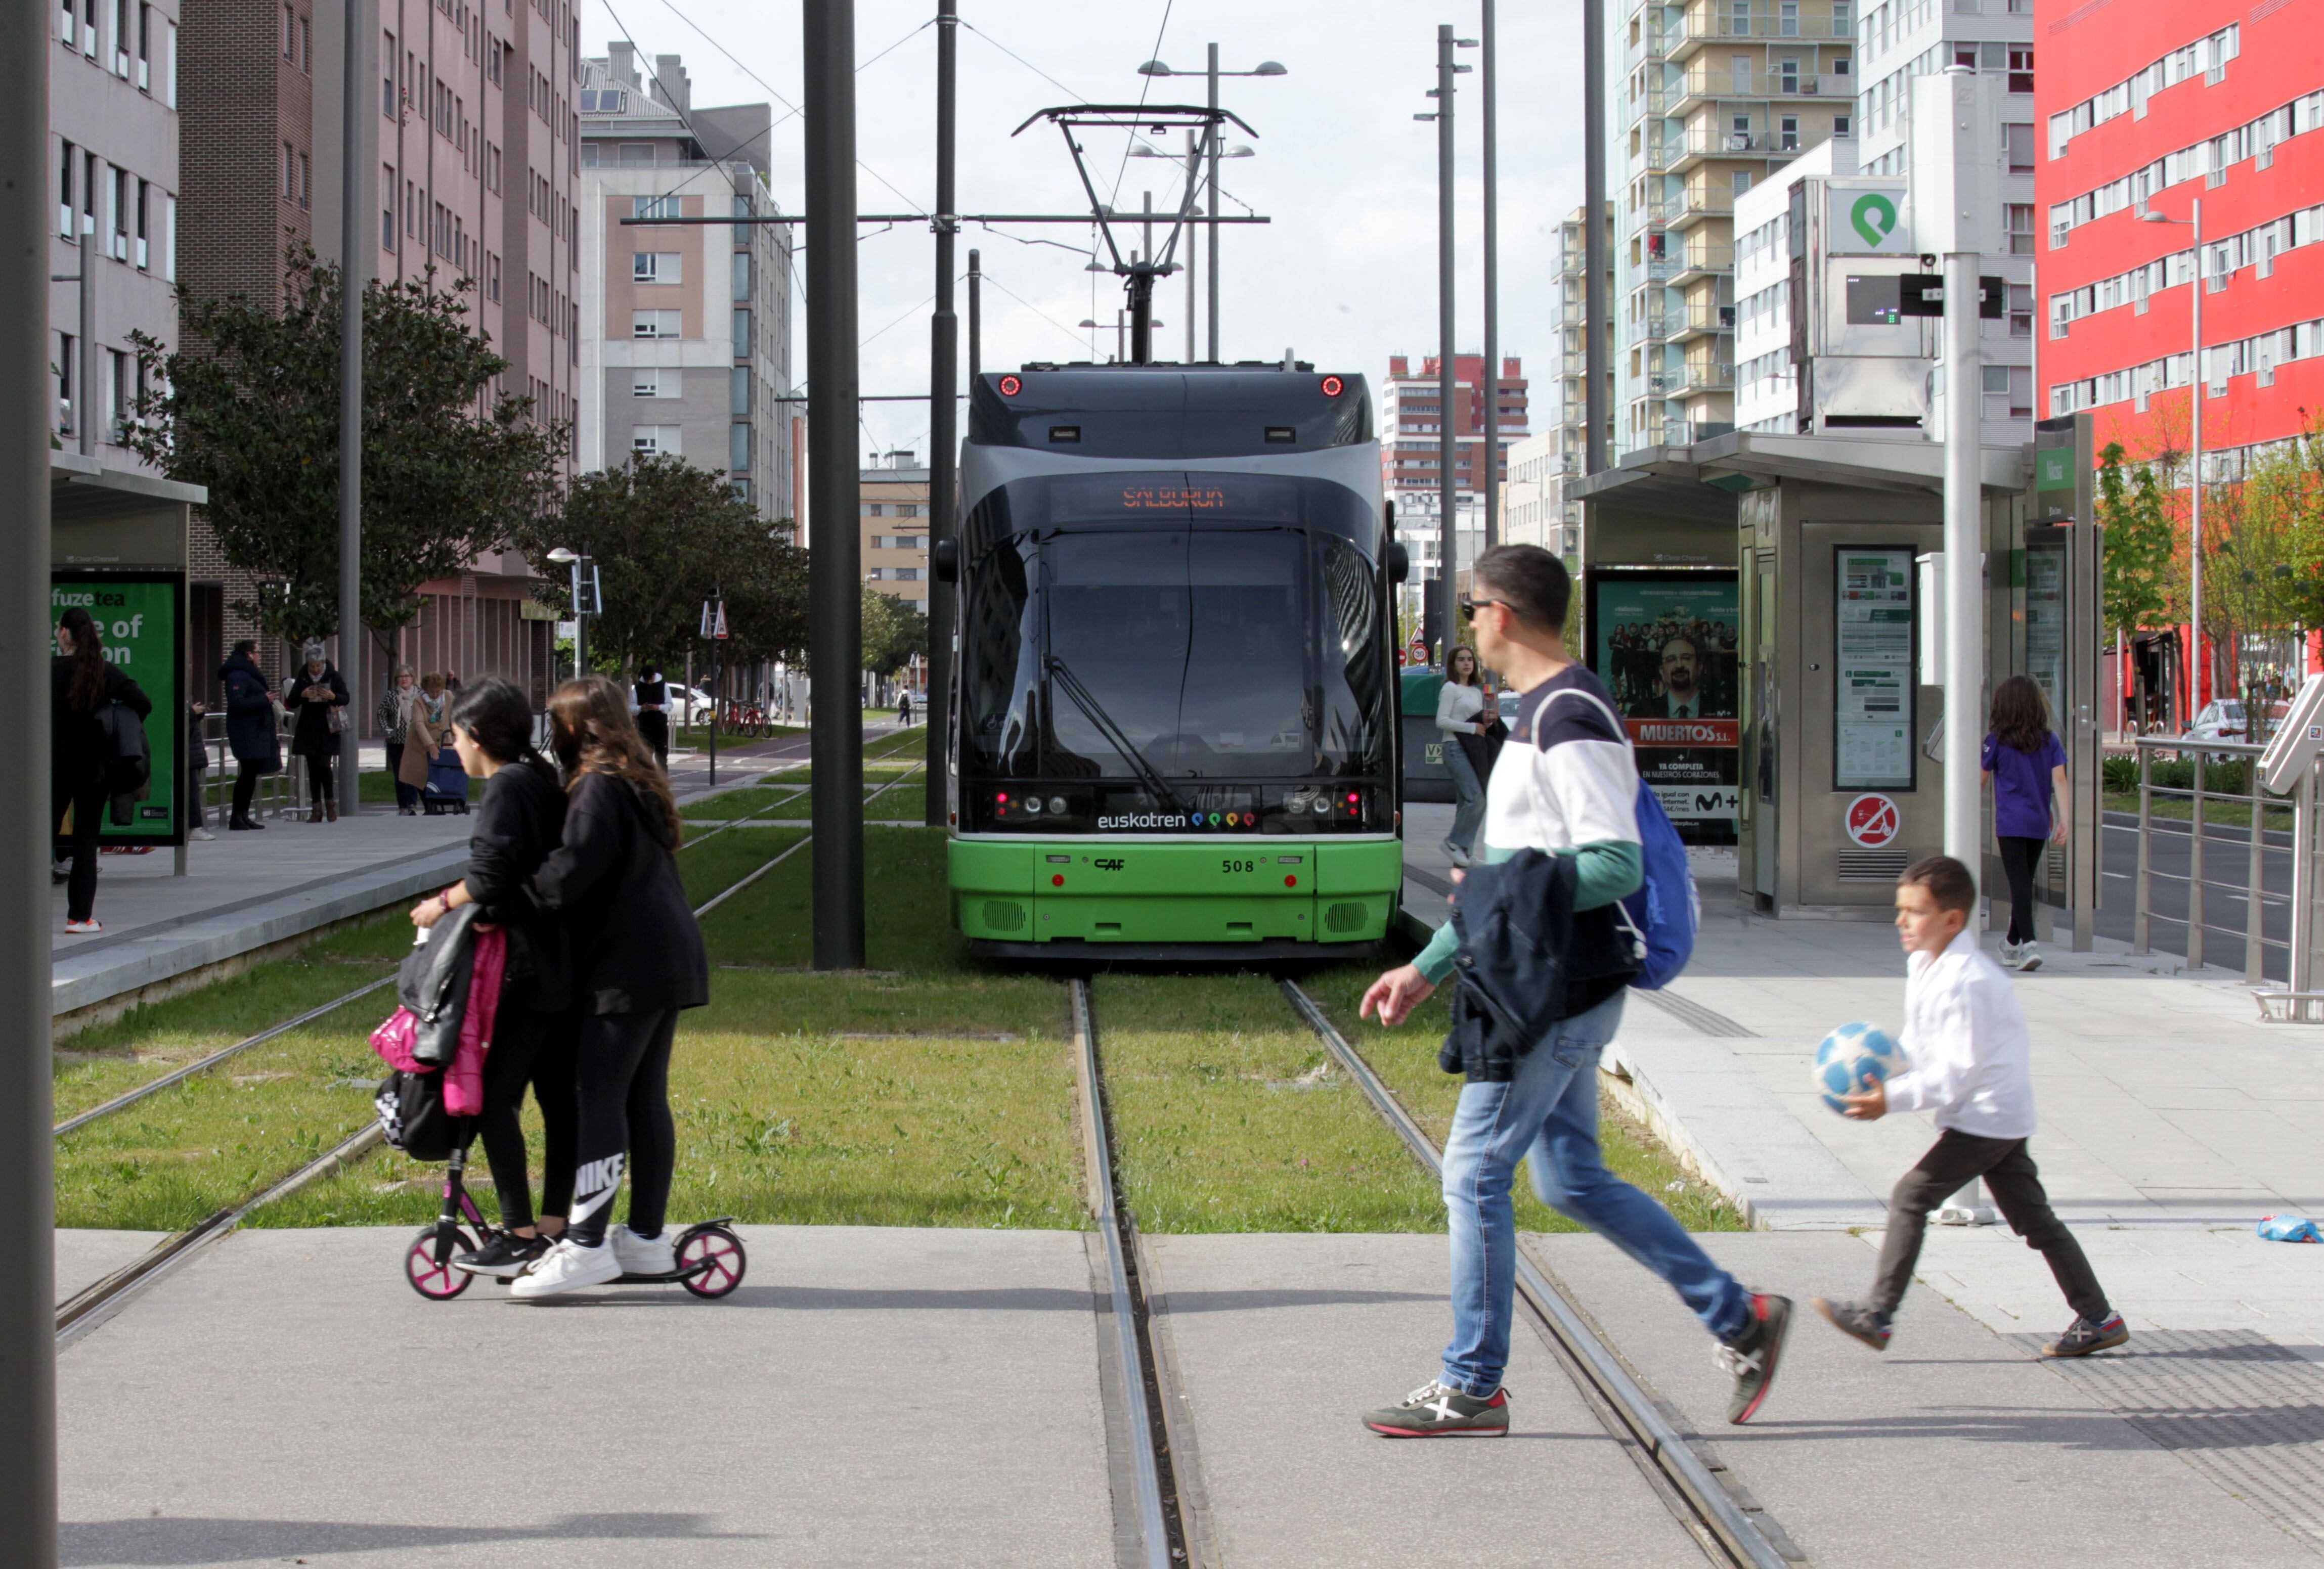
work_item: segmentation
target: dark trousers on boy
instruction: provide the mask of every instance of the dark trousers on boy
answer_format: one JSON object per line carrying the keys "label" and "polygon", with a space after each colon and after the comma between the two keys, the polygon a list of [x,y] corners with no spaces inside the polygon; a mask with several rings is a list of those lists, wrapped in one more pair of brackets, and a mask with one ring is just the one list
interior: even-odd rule
{"label": "dark trousers on boy", "polygon": [[2081,1317],[2098,1325],[2108,1318],[2110,1308],[2080,1244],[2052,1210],[2024,1139],[1992,1139],[1948,1129],[1893,1189],[1877,1280],[1868,1306],[1885,1315],[1893,1315],[1906,1291],[1921,1249],[1928,1214],[1970,1180],[1982,1176],[2002,1216],[2031,1248],[2042,1252],[2070,1307]]}

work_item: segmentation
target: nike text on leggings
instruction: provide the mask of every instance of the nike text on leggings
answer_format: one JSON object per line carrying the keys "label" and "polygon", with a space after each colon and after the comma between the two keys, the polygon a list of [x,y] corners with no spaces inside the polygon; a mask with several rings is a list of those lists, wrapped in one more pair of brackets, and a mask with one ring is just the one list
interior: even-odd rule
{"label": "nike text on leggings", "polygon": [[582,1020],[575,1045],[578,1124],[574,1203],[567,1234],[581,1246],[602,1244],[612,1214],[612,1201],[626,1169],[632,1185],[627,1224],[641,1236],[657,1237],[662,1230],[675,1163],[675,1130],[667,1094],[668,1072],[677,1019],[677,1009],[641,1014],[588,1016]]}

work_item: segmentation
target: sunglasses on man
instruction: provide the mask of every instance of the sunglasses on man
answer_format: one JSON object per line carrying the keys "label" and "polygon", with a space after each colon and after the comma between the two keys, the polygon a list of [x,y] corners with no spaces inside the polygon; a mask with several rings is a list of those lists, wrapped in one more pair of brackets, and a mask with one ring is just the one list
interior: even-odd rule
{"label": "sunglasses on man", "polygon": [[1471,622],[1480,610],[1497,605],[1507,607],[1507,601],[1487,600],[1481,601],[1464,599],[1459,602],[1458,610],[1464,622]]}

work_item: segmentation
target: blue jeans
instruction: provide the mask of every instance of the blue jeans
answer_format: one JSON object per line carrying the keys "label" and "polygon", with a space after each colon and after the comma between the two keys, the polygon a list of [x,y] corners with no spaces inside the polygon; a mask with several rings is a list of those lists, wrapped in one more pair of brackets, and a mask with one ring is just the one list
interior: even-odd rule
{"label": "blue jeans", "polygon": [[1458,804],[1453,825],[1445,844],[1458,847],[1463,853],[1473,853],[1486,808],[1485,790],[1457,737],[1442,732],[1444,762],[1454,784]]}
{"label": "blue jeans", "polygon": [[1724,1340],[1744,1332],[1751,1313],[1748,1291],[1713,1262],[1660,1204],[1606,1170],[1599,1146],[1597,1069],[1600,1055],[1620,1023],[1620,994],[1585,1014],[1562,1021],[1522,1060],[1512,1082],[1464,1084],[1443,1157],[1443,1187],[1448,1211],[1454,1334],[1443,1355],[1443,1382],[1483,1399],[1499,1388],[1508,1359],[1514,1296],[1516,1231],[1511,1191],[1517,1161],[1526,1159],[1543,1202],[1595,1230],[1672,1286],[1713,1335]]}

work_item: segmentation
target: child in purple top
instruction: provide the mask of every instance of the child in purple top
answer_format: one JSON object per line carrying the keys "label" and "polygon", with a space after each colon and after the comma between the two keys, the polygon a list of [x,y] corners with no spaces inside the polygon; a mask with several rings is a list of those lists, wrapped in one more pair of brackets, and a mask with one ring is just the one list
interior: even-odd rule
{"label": "child in purple top", "polygon": [[2035,951],[2032,887],[2045,839],[2062,846],[2069,833],[2066,754],[2052,729],[2046,699],[2038,685],[2025,675],[2013,675],[2000,684],[1993,697],[1989,733],[1984,739],[1981,767],[1994,792],[1996,831],[2001,859],[2010,889],[2012,913],[2002,955],[2005,965],[2024,971],[2036,969],[2042,961]]}

